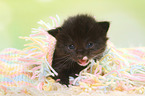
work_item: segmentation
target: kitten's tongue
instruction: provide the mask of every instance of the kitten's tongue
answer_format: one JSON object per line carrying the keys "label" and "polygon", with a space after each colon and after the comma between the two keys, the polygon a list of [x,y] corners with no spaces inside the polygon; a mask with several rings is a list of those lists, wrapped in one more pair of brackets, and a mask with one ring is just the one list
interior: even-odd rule
{"label": "kitten's tongue", "polygon": [[87,61],[85,60],[79,60],[80,63],[83,64],[87,63]]}
{"label": "kitten's tongue", "polygon": [[78,60],[80,65],[82,66],[86,66],[89,62],[87,57],[86,56],[82,59]]}

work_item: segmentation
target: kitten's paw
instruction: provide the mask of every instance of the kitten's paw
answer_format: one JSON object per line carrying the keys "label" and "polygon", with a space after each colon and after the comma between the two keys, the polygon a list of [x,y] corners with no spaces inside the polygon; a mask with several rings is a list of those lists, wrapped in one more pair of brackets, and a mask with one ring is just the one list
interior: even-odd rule
{"label": "kitten's paw", "polygon": [[68,87],[69,83],[69,80],[67,79],[60,79],[60,81],[58,81],[60,84],[65,85]]}

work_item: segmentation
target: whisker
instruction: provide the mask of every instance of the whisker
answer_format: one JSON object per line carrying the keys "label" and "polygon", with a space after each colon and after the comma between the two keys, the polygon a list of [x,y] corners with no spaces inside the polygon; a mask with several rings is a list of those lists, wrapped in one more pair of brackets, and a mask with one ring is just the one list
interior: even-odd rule
{"label": "whisker", "polygon": [[68,57],[70,55],[65,55],[65,56],[58,58],[54,58],[54,60],[62,59]]}
{"label": "whisker", "polygon": [[68,58],[68,57],[61,59],[57,62],[54,64],[57,64],[61,62],[65,62]]}
{"label": "whisker", "polygon": [[57,64],[64,61],[65,60],[71,56],[67,55],[59,58],[54,58],[54,62],[57,61],[59,61],[54,64]]}
{"label": "whisker", "polygon": [[70,60],[69,56],[66,61],[65,60],[64,64],[69,60]]}
{"label": "whisker", "polygon": [[[69,57],[65,58],[65,60],[63,59],[61,62],[64,64],[61,64],[61,66],[57,67],[58,70],[60,67],[63,67],[67,65],[65,63],[69,60],[71,59]],[[58,62],[54,64],[59,64],[60,62]],[[64,60],[64,61],[63,61]]]}

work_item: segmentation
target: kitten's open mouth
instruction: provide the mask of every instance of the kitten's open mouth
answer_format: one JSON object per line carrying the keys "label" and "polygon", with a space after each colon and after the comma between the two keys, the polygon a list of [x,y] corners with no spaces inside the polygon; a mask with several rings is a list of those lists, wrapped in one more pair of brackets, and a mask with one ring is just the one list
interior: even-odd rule
{"label": "kitten's open mouth", "polygon": [[78,59],[78,64],[82,66],[86,66],[89,62],[89,60],[84,60],[80,59],[79,61]]}

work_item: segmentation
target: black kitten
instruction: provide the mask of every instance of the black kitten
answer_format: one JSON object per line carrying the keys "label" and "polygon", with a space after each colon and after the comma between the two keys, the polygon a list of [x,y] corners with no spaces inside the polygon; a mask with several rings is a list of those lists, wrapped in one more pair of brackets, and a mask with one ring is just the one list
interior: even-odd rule
{"label": "black kitten", "polygon": [[75,74],[80,74],[78,73],[89,65],[89,60],[92,59],[96,59],[96,60],[100,59],[106,47],[106,42],[108,38],[106,36],[107,32],[109,28],[109,22],[98,22],[92,17],[88,15],[76,15],[78,16],[71,17],[66,20],[61,27],[51,30],[48,31],[51,35],[55,37],[57,41],[56,45],[53,59],[52,63],[52,67],[58,72],[58,76],[54,77],[54,79],[60,79],[59,83],[67,85],[69,84],[69,76],[77,77],[76,76]]}

